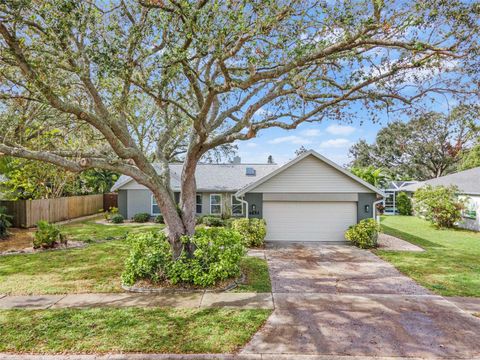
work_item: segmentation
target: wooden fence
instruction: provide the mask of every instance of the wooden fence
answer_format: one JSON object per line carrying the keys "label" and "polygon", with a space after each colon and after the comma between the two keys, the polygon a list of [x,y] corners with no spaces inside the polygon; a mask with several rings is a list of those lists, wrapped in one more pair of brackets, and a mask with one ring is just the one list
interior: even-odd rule
{"label": "wooden fence", "polygon": [[94,214],[103,208],[104,197],[102,193],[97,195],[92,195],[65,197],[52,199],[28,200],[6,201],[0,201],[0,206],[7,207],[7,213],[13,216],[13,226],[27,228],[35,226],[39,220],[45,220],[49,222],[57,222]]}

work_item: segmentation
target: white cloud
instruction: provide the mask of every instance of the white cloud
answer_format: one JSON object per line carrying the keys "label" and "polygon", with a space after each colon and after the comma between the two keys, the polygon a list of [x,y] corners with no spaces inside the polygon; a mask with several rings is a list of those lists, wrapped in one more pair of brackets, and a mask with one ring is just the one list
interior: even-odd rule
{"label": "white cloud", "polygon": [[258,144],[253,142],[248,142],[244,145],[249,148],[253,148],[257,147]]}
{"label": "white cloud", "polygon": [[268,141],[269,144],[277,144],[288,143],[298,145],[305,145],[313,143],[309,140],[296,135],[292,135],[290,136],[278,137],[272,140]]}
{"label": "white cloud", "polygon": [[320,145],[321,148],[346,148],[352,145],[353,144],[350,140],[343,138],[339,138],[335,139],[332,139],[321,142]]}
{"label": "white cloud", "polygon": [[320,130],[316,129],[309,129],[305,130],[300,133],[302,136],[311,137],[315,137],[320,135],[321,134]]}
{"label": "white cloud", "polygon": [[329,126],[328,126],[326,130],[329,133],[335,135],[339,135],[346,136],[351,134],[356,131],[355,127],[347,125],[341,125],[333,124]]}

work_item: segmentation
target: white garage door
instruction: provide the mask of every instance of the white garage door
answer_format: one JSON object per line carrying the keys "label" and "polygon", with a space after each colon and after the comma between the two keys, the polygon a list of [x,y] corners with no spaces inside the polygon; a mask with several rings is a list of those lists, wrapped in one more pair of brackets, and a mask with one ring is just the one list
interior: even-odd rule
{"label": "white garage door", "polygon": [[267,235],[266,240],[273,241],[345,241],[344,234],[348,227],[356,223],[357,213],[357,206],[355,202],[291,202],[265,201],[263,204],[263,216],[267,224]]}

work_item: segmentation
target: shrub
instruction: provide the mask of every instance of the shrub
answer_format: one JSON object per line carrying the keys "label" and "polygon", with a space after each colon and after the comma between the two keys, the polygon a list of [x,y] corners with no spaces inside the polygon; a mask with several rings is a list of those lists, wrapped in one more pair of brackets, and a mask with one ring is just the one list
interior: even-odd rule
{"label": "shrub", "polygon": [[4,207],[0,207],[0,238],[6,237],[8,234],[8,228],[12,225],[11,221],[13,217],[7,214],[6,212],[6,208]]}
{"label": "shrub", "polygon": [[150,214],[146,213],[138,213],[133,216],[133,221],[139,223],[144,223],[149,221],[150,219]]}
{"label": "shrub", "polygon": [[452,228],[457,221],[461,220],[461,213],[465,205],[463,200],[459,199],[457,195],[459,191],[457,187],[453,186],[448,187],[428,185],[417,190],[414,195],[414,210],[417,215],[424,218],[440,228]]}
{"label": "shrub", "polygon": [[124,217],[120,214],[116,214],[112,216],[111,215],[110,221],[115,224],[119,224],[124,222]]}
{"label": "shrub", "polygon": [[154,220],[154,222],[159,224],[163,224],[165,223],[164,220],[163,216],[161,215],[157,215]]}
{"label": "shrub", "polygon": [[243,239],[245,245],[249,247],[259,247],[264,245],[264,241],[266,234],[266,224],[263,219],[251,218],[249,219],[243,218],[241,219],[237,219],[233,221],[232,226],[233,229],[239,232]]}
{"label": "shrub", "polygon": [[245,251],[240,234],[234,230],[223,228],[205,228],[197,230],[195,234],[189,238],[185,237],[184,241],[192,243],[195,248],[193,257],[189,257],[184,252],[179,259],[173,263],[172,270],[170,274],[170,280],[173,284],[184,282],[204,287],[213,285],[217,282],[223,280],[236,276],[240,273],[240,260],[244,256]]}
{"label": "shrub", "polygon": [[142,279],[150,280],[154,283],[163,280],[167,278],[167,273],[171,268],[173,261],[170,245],[164,232],[147,232],[146,233],[132,234],[127,237],[130,247],[130,253],[125,264],[125,269],[122,275],[122,280],[125,285],[133,285],[137,280]]}
{"label": "shrub", "polygon": [[57,244],[66,244],[67,240],[56,225],[52,224],[42,220],[37,223],[37,228],[33,242],[33,246],[35,249],[40,248],[53,248]]}
{"label": "shrub", "polygon": [[146,233],[128,235],[131,246],[130,254],[126,262],[125,270],[122,276],[122,280],[125,285],[132,285],[139,280],[146,279],[155,282],[166,280],[173,284],[184,283],[205,287],[213,285],[217,282],[238,275],[240,271],[239,263],[245,252],[241,237],[236,231],[222,228],[205,228],[197,230],[194,235],[183,239],[185,244],[191,243],[195,248],[193,256],[189,256],[184,251],[176,261],[173,260],[171,248],[164,233]]}
{"label": "shrub", "polygon": [[412,203],[410,198],[405,192],[401,192],[397,195],[396,200],[396,206],[398,211],[400,215],[406,215],[408,216],[412,215]]}
{"label": "shrub", "polygon": [[219,217],[215,216],[204,216],[202,219],[202,224],[203,224],[210,227],[220,227],[224,226],[225,223],[223,219]]}
{"label": "shrub", "polygon": [[377,247],[378,234],[380,231],[380,226],[375,220],[370,218],[361,220],[358,224],[349,227],[349,228],[345,233],[345,238],[351,242],[356,246],[363,249],[373,248]]}

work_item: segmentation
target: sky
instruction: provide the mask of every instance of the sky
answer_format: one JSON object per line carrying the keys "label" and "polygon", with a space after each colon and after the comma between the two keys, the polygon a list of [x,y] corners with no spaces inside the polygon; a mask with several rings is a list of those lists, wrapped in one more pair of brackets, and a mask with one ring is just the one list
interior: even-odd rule
{"label": "sky", "polygon": [[[406,114],[381,112],[379,121],[373,122],[365,110],[357,106],[355,119],[348,123],[328,119],[318,123],[304,123],[294,130],[285,130],[277,128],[266,129],[253,139],[235,143],[238,147],[238,153],[243,163],[266,163],[268,156],[272,155],[275,162],[281,165],[296,157],[294,152],[303,145],[308,150],[312,149],[345,168],[352,159],[349,155],[349,148],[361,139],[365,139],[369,143],[373,143],[378,131],[389,123],[395,120],[408,121]],[[445,113],[450,111],[458,102],[450,97],[438,97],[434,96],[430,98],[433,102],[425,107],[426,109]]]}
{"label": "sky", "polygon": [[294,130],[272,129],[268,129],[260,133],[257,138],[238,143],[238,154],[244,163],[265,163],[269,155],[273,156],[275,162],[279,164],[283,164],[295,157],[295,151],[302,146],[308,149],[312,149],[318,152],[342,166],[349,162],[348,151],[351,146],[360,139],[365,139],[370,142],[374,141],[377,132],[382,125],[369,122],[360,124],[360,122],[348,124],[335,121],[326,121],[318,124],[303,124]]}

